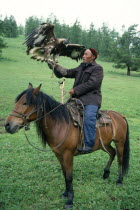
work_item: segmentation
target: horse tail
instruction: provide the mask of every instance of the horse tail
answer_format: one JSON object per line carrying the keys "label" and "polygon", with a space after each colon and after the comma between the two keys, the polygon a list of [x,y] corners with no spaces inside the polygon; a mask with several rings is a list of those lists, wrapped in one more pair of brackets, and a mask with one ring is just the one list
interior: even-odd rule
{"label": "horse tail", "polygon": [[126,138],[124,146],[123,157],[122,171],[123,175],[127,174],[128,173],[129,165],[130,151],[129,136],[129,126],[127,120],[125,119],[127,125]]}

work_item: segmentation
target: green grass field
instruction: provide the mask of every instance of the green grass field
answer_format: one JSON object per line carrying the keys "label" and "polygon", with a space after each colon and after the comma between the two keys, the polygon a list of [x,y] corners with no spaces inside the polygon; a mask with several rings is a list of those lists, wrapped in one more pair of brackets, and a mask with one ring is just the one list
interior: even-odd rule
{"label": "green grass field", "polygon": [[[11,210],[61,210],[64,206],[64,201],[59,197],[64,190],[64,181],[59,164],[53,153],[50,151],[46,153],[38,151],[32,148],[27,142],[24,135],[23,130],[13,135],[5,133],[3,124],[5,119],[13,108],[15,99],[17,95],[27,88],[29,81],[36,87],[42,82],[42,91],[52,96],[60,102],[61,94],[58,83],[59,79],[55,78],[51,79],[51,72],[46,64],[32,60],[25,54],[25,47],[20,44],[25,40],[21,37],[17,39],[5,39],[9,47],[3,50],[3,59],[0,60],[0,125],[1,179],[0,183],[1,187],[0,205],[0,209]],[[140,131],[140,74],[133,72],[132,76],[128,77],[125,70],[114,69],[111,63],[104,62],[97,60],[104,68],[104,79],[102,87],[103,98],[102,109],[114,110],[126,116],[129,124],[130,132],[130,146],[131,150],[130,159],[130,167],[128,175],[124,179],[124,183],[122,187],[117,187],[115,183],[118,175],[117,162],[116,157],[112,165],[110,177],[106,180],[102,180],[103,170],[108,160],[108,155],[101,151],[96,152],[89,155],[79,156],[75,157],[74,164],[74,181],[73,181],[75,193],[74,205],[73,210],[85,210],[89,209],[98,210],[139,210],[140,208]],[[42,147],[36,134],[34,126],[31,126],[31,130],[27,134],[31,142],[36,146],[40,148]],[[76,67],[77,63],[67,58],[60,58],[59,63],[68,68]],[[65,86],[65,91],[68,91],[72,86],[74,80],[66,79]],[[68,95],[66,95],[64,100],[68,100]]]}

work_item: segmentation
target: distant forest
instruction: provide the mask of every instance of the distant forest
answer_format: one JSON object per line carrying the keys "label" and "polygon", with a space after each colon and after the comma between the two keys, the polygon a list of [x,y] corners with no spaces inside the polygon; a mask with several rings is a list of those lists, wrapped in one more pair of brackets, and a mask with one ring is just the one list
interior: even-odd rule
{"label": "distant forest", "polygon": [[21,25],[17,25],[16,21],[14,16],[6,17],[4,19],[0,18],[0,54],[2,57],[2,48],[7,47],[3,37],[10,38],[15,38],[19,36],[25,36],[27,35],[41,24],[41,23],[46,22],[53,23],[55,26],[55,35],[60,38],[70,38],[70,43],[81,44],[87,48],[92,47],[96,49],[99,55],[99,59],[107,61],[111,61],[115,63],[115,68],[123,68],[127,67],[127,75],[130,75],[130,71],[140,71],[140,31],[138,31],[138,25],[136,24],[128,27],[122,26],[122,30],[121,34],[114,29],[113,30],[108,27],[104,22],[100,28],[96,29],[93,22],[91,22],[89,29],[83,29],[79,21],[77,19],[71,26],[65,23],[61,24],[57,17],[52,14],[45,20],[41,19],[34,16],[29,17],[25,22],[25,27]]}

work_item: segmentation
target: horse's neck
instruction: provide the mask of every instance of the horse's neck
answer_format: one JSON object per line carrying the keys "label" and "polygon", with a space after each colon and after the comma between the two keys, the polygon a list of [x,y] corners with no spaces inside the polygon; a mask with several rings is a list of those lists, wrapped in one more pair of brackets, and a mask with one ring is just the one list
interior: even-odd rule
{"label": "horse's neck", "polygon": [[54,128],[56,123],[55,122],[52,118],[52,117],[48,115],[44,117],[41,122],[41,126],[44,132],[47,136],[53,132],[53,128]]}
{"label": "horse's neck", "polygon": [[42,128],[44,133],[46,136],[46,140],[49,145],[54,147],[55,146],[59,144],[65,136],[67,129],[67,125],[68,127],[67,123],[58,121],[56,121],[49,115],[45,117],[44,117],[41,123]]}

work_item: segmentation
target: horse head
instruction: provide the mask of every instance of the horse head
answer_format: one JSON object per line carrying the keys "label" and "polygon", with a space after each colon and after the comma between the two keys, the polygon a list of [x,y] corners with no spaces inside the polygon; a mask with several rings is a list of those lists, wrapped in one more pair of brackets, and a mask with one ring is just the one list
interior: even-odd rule
{"label": "horse head", "polygon": [[40,89],[41,85],[40,84],[37,88],[33,89],[33,87],[31,83],[29,83],[28,89],[22,92],[16,99],[16,103],[14,108],[10,114],[8,116],[5,123],[5,128],[7,132],[12,134],[16,132],[23,127],[26,127],[29,123],[30,122],[36,120],[37,116],[37,110],[36,103],[36,99]]}

